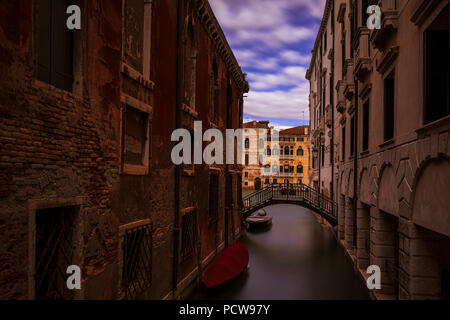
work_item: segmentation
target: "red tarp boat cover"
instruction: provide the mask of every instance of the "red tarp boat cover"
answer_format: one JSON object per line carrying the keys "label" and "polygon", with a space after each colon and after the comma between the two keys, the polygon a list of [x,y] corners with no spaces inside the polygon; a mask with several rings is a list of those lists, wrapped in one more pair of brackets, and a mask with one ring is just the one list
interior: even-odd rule
{"label": "red tarp boat cover", "polygon": [[205,271],[203,281],[207,289],[208,288],[212,288],[230,281],[237,277],[245,270],[248,265],[249,259],[249,254],[246,245],[242,243],[235,243],[218,255],[210,264]]}

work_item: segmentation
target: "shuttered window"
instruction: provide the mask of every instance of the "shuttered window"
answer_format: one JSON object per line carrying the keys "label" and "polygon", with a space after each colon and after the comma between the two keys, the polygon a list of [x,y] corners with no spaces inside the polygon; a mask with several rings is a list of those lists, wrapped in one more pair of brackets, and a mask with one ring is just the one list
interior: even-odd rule
{"label": "shuttered window", "polygon": [[37,78],[58,88],[68,91],[72,91],[73,79],[73,54],[74,36],[73,32],[66,27],[66,21],[67,17],[66,10],[69,5],[77,4],[77,1],[61,0],[39,0],[36,5],[37,15]]}

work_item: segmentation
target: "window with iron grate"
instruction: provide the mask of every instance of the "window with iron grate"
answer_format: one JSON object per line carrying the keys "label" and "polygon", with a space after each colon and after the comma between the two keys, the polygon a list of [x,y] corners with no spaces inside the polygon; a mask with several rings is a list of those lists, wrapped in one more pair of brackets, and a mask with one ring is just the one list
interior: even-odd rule
{"label": "window with iron grate", "polygon": [[143,291],[151,286],[152,282],[152,239],[151,224],[147,224],[125,230],[121,237],[122,261],[122,272],[121,283],[122,297],[125,299],[133,299],[139,296]]}
{"label": "window with iron grate", "polygon": [[75,292],[68,289],[66,284],[67,276],[66,271],[69,266],[76,264],[74,260],[76,247],[75,243],[74,234],[76,217],[79,207],[76,206],[72,207],[65,207],[37,210],[36,213],[36,233],[35,256],[35,300],[73,300]]}

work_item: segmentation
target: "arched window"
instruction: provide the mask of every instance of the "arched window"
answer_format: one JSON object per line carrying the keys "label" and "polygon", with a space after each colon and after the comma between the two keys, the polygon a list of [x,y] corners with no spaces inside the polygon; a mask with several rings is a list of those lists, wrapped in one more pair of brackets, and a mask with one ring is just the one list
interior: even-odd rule
{"label": "arched window", "polygon": [[245,148],[248,149],[250,148],[250,142],[249,138],[246,138],[245,141]]}
{"label": "arched window", "polygon": [[278,156],[279,152],[278,151],[278,146],[274,146],[272,150],[272,155],[277,156]]}
{"label": "arched window", "polygon": [[277,174],[279,169],[279,168],[277,163],[275,163],[272,167],[272,172],[273,174]]}
{"label": "arched window", "polygon": [[297,167],[297,172],[298,174],[303,173],[303,166],[299,164]]}
{"label": "arched window", "polygon": [[292,145],[290,148],[290,155],[293,156],[294,154],[294,148]]}
{"label": "arched window", "polygon": [[302,148],[300,146],[297,150],[297,156],[303,156],[304,154],[304,152]]}
{"label": "arched window", "polygon": [[289,155],[290,153],[290,149],[287,145],[284,149],[284,153],[285,155]]}
{"label": "arched window", "polygon": [[271,148],[268,146],[266,150],[266,154],[267,156],[271,156],[272,152]]}

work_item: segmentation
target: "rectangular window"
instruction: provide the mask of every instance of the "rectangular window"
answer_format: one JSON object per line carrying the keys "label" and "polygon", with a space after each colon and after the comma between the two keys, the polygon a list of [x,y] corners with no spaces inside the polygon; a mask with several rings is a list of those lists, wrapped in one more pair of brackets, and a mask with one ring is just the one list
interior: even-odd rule
{"label": "rectangular window", "polygon": [[78,215],[79,206],[65,207],[36,210],[35,265],[35,300],[69,300],[74,299],[74,291],[68,290],[66,283],[67,277],[66,273],[67,267],[74,264],[76,241],[74,233],[77,213]]}
{"label": "rectangular window", "polygon": [[219,176],[214,174],[212,174],[211,176],[210,174],[209,195],[209,221],[212,222],[216,222],[218,219],[218,215],[219,193]]}
{"label": "rectangular window", "polygon": [[321,166],[324,167],[325,163],[325,147],[323,144],[321,147]]}
{"label": "rectangular window", "polygon": [[370,113],[369,105],[369,101],[367,101],[363,106],[363,143],[362,147],[363,151],[364,151],[368,150],[369,146],[369,122],[370,116],[369,111]]}
{"label": "rectangular window", "polygon": [[346,147],[345,149],[346,143],[346,129],[344,125],[342,128],[342,136],[341,134],[342,139],[341,144],[342,142],[342,160],[345,161],[346,153]]}
{"label": "rectangular window", "polygon": [[193,210],[183,215],[182,219],[182,223],[181,252],[181,260],[184,261],[193,255],[195,251],[196,235],[196,212],[197,211]]}
{"label": "rectangular window", "polygon": [[245,156],[245,165],[248,166],[249,164],[249,156],[247,153]]}
{"label": "rectangular window", "polygon": [[355,154],[355,117],[353,117],[351,118],[350,127],[350,156],[354,156]]}
{"label": "rectangular window", "polygon": [[62,90],[71,91],[73,87],[74,31],[69,30],[66,26],[66,18],[67,20],[66,10],[69,5],[74,4],[74,1],[64,0],[40,0],[36,2],[37,16],[37,79],[50,84]]}
{"label": "rectangular window", "polygon": [[141,111],[126,104],[124,115],[124,139],[123,156],[124,166],[128,166],[136,168],[143,168],[144,172],[140,172],[143,174],[148,173],[149,152],[150,142],[149,113]]}
{"label": "rectangular window", "polygon": [[145,224],[134,228],[125,229],[121,235],[122,265],[121,290],[122,294],[125,299],[134,299],[140,295],[143,291],[151,286],[152,282],[152,232],[150,223]]}
{"label": "rectangular window", "polygon": [[425,79],[425,99],[424,124],[431,123],[444,117],[450,115],[450,98],[449,61],[450,53],[449,48],[450,44],[449,39],[449,16],[450,4],[436,19],[425,32],[424,37],[425,43],[425,47],[424,51],[425,55],[425,69],[424,73]]}
{"label": "rectangular window", "polygon": [[394,136],[394,125],[395,103],[395,69],[385,78],[384,83],[384,141],[391,140]]}
{"label": "rectangular window", "polygon": [[369,7],[369,0],[362,0],[361,16],[362,16],[361,26],[366,26],[369,16],[367,12],[367,11]]}

